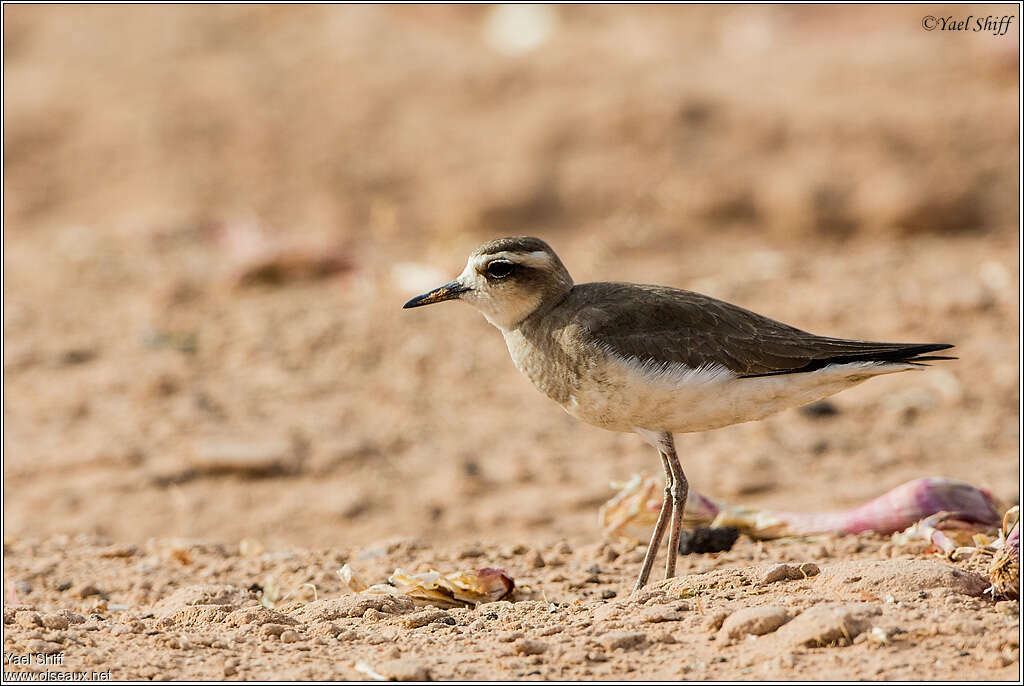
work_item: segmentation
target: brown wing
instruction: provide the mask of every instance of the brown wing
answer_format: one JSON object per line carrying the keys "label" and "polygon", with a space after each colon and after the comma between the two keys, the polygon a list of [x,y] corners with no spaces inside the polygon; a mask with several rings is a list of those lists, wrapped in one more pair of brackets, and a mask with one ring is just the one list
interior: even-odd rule
{"label": "brown wing", "polygon": [[721,365],[741,376],[756,376],[813,371],[829,364],[858,361],[896,361],[915,362],[942,357],[919,357],[924,353],[950,348],[948,344],[913,344],[858,341],[817,336],[728,303],[693,292],[664,287],[617,283],[594,283],[575,286],[573,295],[580,305],[573,318],[589,341],[624,357],[661,363],[681,363],[693,368],[708,365]]}

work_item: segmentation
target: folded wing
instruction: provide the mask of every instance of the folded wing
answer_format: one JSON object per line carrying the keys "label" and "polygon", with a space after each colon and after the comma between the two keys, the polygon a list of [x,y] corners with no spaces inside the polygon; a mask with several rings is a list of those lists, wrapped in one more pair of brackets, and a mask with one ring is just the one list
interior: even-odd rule
{"label": "folded wing", "polygon": [[698,293],[665,287],[618,283],[579,284],[581,305],[573,318],[585,339],[618,356],[650,364],[682,364],[694,369],[723,367],[742,377],[748,377],[809,372],[834,364],[857,362],[897,362],[918,364],[931,360],[954,359],[929,353],[951,348],[949,344],[890,343],[852,340],[818,336],[739,307]]}

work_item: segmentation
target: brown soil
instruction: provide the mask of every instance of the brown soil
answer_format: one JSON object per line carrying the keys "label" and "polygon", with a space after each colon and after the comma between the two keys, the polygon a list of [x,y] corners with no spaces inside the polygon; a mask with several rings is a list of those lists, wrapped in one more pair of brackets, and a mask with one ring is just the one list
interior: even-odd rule
{"label": "brown soil", "polygon": [[[924,32],[919,8],[561,7],[550,41],[523,57],[503,56],[484,41],[485,7],[11,7],[4,7],[4,653],[64,653],[59,670],[111,670],[113,678],[370,678],[369,670],[389,678],[1010,679],[1019,672],[1019,606],[990,599],[972,570],[878,536],[739,542],[730,553],[680,557],[681,576],[629,599],[643,546],[601,539],[596,509],[614,493],[609,484],[659,464],[640,439],[581,425],[539,394],[512,366],[499,334],[471,309],[451,304],[402,312],[404,299],[455,275],[475,244],[498,235],[525,232],[547,238],[579,281],[614,279],[691,287],[818,333],[863,338],[953,342],[960,359],[917,373],[879,378],[834,398],[835,415],[788,411],[764,421],[676,439],[692,487],[726,501],[794,510],[848,508],[912,478],[940,474],[986,487],[1007,505],[1019,499],[1019,281],[1017,193],[1017,16],[1010,34]],[[395,570],[505,568],[519,586],[515,601],[425,615],[400,599],[352,597],[335,573],[345,561],[374,583]],[[778,562],[815,563],[821,573],[801,581],[760,582]]]}

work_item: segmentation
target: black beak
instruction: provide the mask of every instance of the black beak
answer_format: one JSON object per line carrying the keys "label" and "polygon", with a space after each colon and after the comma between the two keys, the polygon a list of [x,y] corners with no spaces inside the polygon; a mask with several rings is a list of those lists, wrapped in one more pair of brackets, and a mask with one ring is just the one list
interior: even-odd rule
{"label": "black beak", "polygon": [[426,293],[415,297],[411,299],[403,305],[403,309],[418,307],[448,300],[457,299],[459,295],[472,289],[467,287],[457,281],[453,281]]}

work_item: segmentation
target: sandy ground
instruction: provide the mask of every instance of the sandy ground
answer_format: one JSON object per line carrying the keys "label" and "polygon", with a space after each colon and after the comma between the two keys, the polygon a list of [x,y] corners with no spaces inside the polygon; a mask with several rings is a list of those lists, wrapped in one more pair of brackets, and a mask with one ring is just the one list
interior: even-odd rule
{"label": "sandy ground", "polygon": [[[401,311],[405,298],[454,277],[475,245],[497,235],[531,233],[549,240],[578,281],[624,280],[690,287],[818,333],[869,339],[955,342],[960,360],[872,381],[834,398],[831,416],[790,410],[761,422],[676,439],[692,488],[729,502],[805,511],[851,507],[909,479],[938,474],[986,487],[1006,505],[1019,501],[1019,279],[1016,37],[922,31],[918,9],[560,8],[549,41],[525,56],[502,55],[485,41],[488,8],[14,8],[4,9],[4,654],[63,653],[62,663],[9,669],[93,670],[127,678],[388,678],[873,679],[1010,679],[1019,671],[1019,605],[990,598],[971,564],[950,565],[922,545],[900,545],[878,536],[740,542],[727,554],[680,556],[681,576],[629,598],[643,546],[601,537],[596,511],[614,492],[609,483],[658,468],[657,456],[636,437],[605,432],[570,419],[515,371],[498,332],[461,304]],[[376,583],[395,570],[503,568],[518,584],[514,601],[432,612],[397,598],[352,596],[335,573],[345,562]],[[806,579],[764,583],[769,568],[780,562],[818,566]],[[779,628],[749,639],[737,627],[785,620]],[[336,257],[313,276],[302,269],[325,252]]]}

